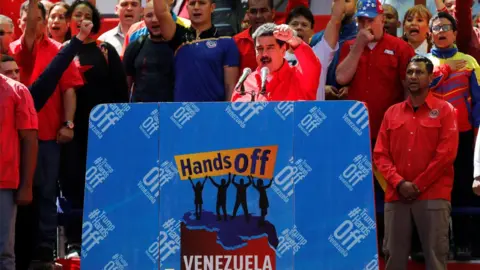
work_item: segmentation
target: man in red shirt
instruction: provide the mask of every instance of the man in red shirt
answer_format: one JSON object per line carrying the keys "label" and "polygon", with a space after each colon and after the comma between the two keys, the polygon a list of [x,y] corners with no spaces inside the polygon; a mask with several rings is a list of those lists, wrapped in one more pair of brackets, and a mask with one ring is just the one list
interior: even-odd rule
{"label": "man in red shirt", "polygon": [[[68,142],[73,138],[73,120],[76,108],[76,98],[75,89],[83,85],[83,80],[77,68],[72,62],[69,67],[64,73],[52,95],[44,106],[38,113],[38,120],[39,124],[38,131],[39,146],[38,163],[36,170],[34,185],[35,185],[34,194],[38,218],[39,218],[38,237],[35,247],[34,261],[49,264],[53,263],[53,254],[56,238],[57,214],[56,201],[57,185],[60,157],[60,144]],[[26,85],[31,85],[45,69],[62,47],[60,43],[48,38],[45,34],[47,22],[46,17],[46,10],[38,0],[31,0],[28,6],[26,28],[19,44],[11,49],[21,70],[20,79]],[[25,56],[33,55],[33,59]],[[33,67],[28,67],[33,61]]]}
{"label": "man in red shirt", "polygon": [[[255,47],[254,40],[252,36],[255,31],[262,25],[266,23],[270,23],[274,22],[275,15],[274,4],[273,0],[248,0],[248,9],[246,16],[248,19],[250,27],[234,36],[233,38],[240,52],[240,72],[247,67],[254,71],[257,67],[257,64],[255,54]],[[286,14],[289,14],[291,10],[297,6],[302,5],[308,7],[308,0],[289,0],[287,5]]]}
{"label": "man in red shirt", "polygon": [[347,99],[365,102],[369,112],[371,138],[375,141],[385,111],[394,104],[404,100],[404,90],[402,82],[405,78],[405,71],[410,58],[415,55],[414,50],[405,41],[384,32],[385,19],[380,1],[360,0],[357,5],[357,16],[359,31],[356,39],[345,42],[340,52],[340,63],[337,68],[336,75],[337,82],[341,85],[349,85]]}
{"label": "man in red shirt", "polygon": [[[256,71],[249,75],[243,85],[235,90],[230,101],[285,101],[308,100],[315,100],[321,71],[321,65],[310,46],[304,42],[301,38],[294,36],[294,31],[287,25],[282,25],[278,26],[272,23],[268,23],[259,27],[253,35],[256,45],[256,59],[259,66]],[[287,48],[287,44],[293,49],[298,61],[298,65],[294,67],[290,66],[284,58]],[[270,71],[266,78],[265,88],[262,87],[261,70],[266,68]]]}
{"label": "man in red shirt", "polygon": [[0,54],[7,54],[8,52],[10,43],[13,41],[14,29],[14,25],[12,20],[8,17],[0,14]]}
{"label": "man in red shirt", "polygon": [[459,136],[457,125],[456,110],[451,104],[435,97],[428,91],[433,75],[433,64],[428,58],[421,56],[415,56],[409,63],[406,74],[406,84],[409,95],[408,99],[389,108],[385,114],[374,150],[374,162],[379,171],[384,175],[387,182],[385,197],[385,233],[383,250],[386,256],[386,270],[395,269],[407,269],[408,258],[410,249],[412,229],[412,218],[416,225],[424,252],[426,268],[439,270],[446,269],[449,246],[449,220],[451,209],[450,201],[454,175],[453,164],[456,156]]}
{"label": "man in red shirt", "polygon": [[0,107],[2,111],[0,115],[0,211],[0,269],[11,270],[15,270],[15,254],[14,250],[15,232],[15,225],[17,209],[17,205],[24,205],[29,204],[32,200],[32,183],[37,159],[38,143],[37,138],[38,120],[33,101],[28,89],[23,85],[5,76],[0,74]]}

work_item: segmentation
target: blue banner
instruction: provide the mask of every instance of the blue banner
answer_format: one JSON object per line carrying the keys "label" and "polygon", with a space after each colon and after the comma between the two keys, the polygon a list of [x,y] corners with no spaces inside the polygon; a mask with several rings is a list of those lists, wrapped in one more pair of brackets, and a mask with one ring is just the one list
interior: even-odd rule
{"label": "blue banner", "polygon": [[214,269],[218,270],[301,269],[378,269],[378,263],[372,180],[370,145],[367,110],[361,102],[340,102],[218,103],[106,104],[95,107],[91,112],[85,196],[82,253],[82,269],[162,269],[179,270]]}

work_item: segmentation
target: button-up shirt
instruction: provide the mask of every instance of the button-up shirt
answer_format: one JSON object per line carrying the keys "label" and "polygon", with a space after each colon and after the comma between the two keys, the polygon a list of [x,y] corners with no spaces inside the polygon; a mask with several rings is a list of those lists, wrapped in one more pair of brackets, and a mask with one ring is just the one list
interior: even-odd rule
{"label": "button-up shirt", "polygon": [[[410,60],[415,54],[413,49],[408,43],[398,38],[384,33],[383,38],[377,42],[373,49],[366,46],[360,58],[356,72],[349,86],[347,99],[352,100],[358,100],[366,103],[369,113],[371,138],[376,139],[384,114],[389,107],[404,100],[404,88],[402,82],[405,78],[406,69]],[[349,40],[343,45],[340,57],[340,63],[346,58],[356,40]]]}
{"label": "button-up shirt", "polygon": [[385,194],[385,203],[400,200],[396,189],[402,180],[413,182],[419,189],[421,193],[418,200],[428,200],[439,199],[450,200],[454,174],[453,164],[456,157],[459,137],[455,107],[447,102],[439,99],[429,93],[425,102],[415,112],[410,99],[395,105],[388,109],[383,120],[374,150],[374,161],[376,166],[387,181],[387,186]]}
{"label": "button-up shirt", "polygon": [[98,40],[106,42],[112,45],[120,56],[121,52],[122,53],[125,36],[122,32],[120,24],[118,26],[102,34],[98,39]]}
{"label": "button-up shirt", "polygon": [[17,189],[19,184],[20,170],[20,142],[18,132],[19,130],[38,129],[38,124],[37,115],[32,98],[28,89],[23,85],[7,77],[0,74],[0,189]]}
{"label": "button-up shirt", "polygon": [[241,32],[233,37],[233,41],[234,40],[238,48],[240,55],[240,72],[242,72],[245,68],[249,67],[252,71],[257,69],[256,55],[254,42],[252,36],[250,35],[251,27],[249,28]]}

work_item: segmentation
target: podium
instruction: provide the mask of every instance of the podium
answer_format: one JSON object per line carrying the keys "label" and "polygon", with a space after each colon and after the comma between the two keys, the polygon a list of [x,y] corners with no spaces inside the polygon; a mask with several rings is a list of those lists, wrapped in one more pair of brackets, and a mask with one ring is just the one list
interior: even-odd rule
{"label": "podium", "polygon": [[177,270],[200,269],[240,269],[244,270],[273,269],[320,269],[325,270],[378,269],[378,264],[370,142],[367,111],[362,103],[351,101],[334,102],[170,103],[124,104],[103,104],[92,109],[90,123],[83,226],[82,269],[173,269]]}

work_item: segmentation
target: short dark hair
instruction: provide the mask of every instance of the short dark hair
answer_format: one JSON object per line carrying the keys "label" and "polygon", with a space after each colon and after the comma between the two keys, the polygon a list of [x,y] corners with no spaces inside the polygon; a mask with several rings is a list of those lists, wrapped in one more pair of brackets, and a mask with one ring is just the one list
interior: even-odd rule
{"label": "short dark hair", "polygon": [[449,20],[452,25],[452,27],[453,31],[457,31],[457,23],[454,17],[447,12],[440,12],[434,16],[430,21],[429,25],[430,27],[430,31],[432,31],[433,23],[437,20],[444,18],[448,20]]}
{"label": "short dark hair", "polygon": [[399,20],[399,15],[398,11],[393,5],[387,4],[383,4],[382,6],[385,10],[385,7],[393,8],[392,9],[394,13],[395,18],[398,20]]}
{"label": "short dark hair", "polygon": [[101,17],[100,13],[97,8],[93,5],[87,0],[75,0],[75,2],[71,5],[66,14],[66,17],[71,18],[74,11],[77,6],[81,5],[85,5],[91,9],[92,11],[92,20],[93,26],[91,32],[91,33],[96,34],[98,33],[101,27]]}
{"label": "short dark hair", "polygon": [[307,19],[311,24],[311,27],[313,30],[315,21],[314,16],[310,9],[302,5],[293,9],[288,15],[286,20],[286,24],[290,24],[290,22],[294,19],[299,17],[303,17]]}
{"label": "short dark hair", "polygon": [[434,66],[432,61],[428,58],[424,56],[420,55],[416,55],[410,59],[409,64],[412,63],[425,63],[425,64],[428,74],[432,74],[433,72]]}
{"label": "short dark hair", "polygon": [[6,62],[10,62],[14,61],[15,63],[15,59],[11,56],[6,54],[0,54],[1,58],[0,56],[0,62],[2,63]]}
{"label": "short dark hair", "polygon": [[[274,0],[268,0],[268,4],[269,6],[273,11],[274,7]],[[248,0],[248,6],[249,4],[251,0]]]}
{"label": "short dark hair", "polygon": [[[253,33],[252,37],[255,43],[258,37],[263,37],[274,36],[274,32],[277,26],[276,24],[272,23],[266,23],[255,29],[257,30]],[[285,43],[286,42],[277,39],[276,40],[280,47],[282,47]]]}
{"label": "short dark hair", "polygon": [[[44,19],[45,21],[47,18],[47,12],[44,6],[41,2],[37,2],[39,3],[37,5],[41,12],[42,16]],[[29,1],[26,1],[21,5],[20,10],[20,17],[22,13],[25,12],[25,13],[29,11],[28,10]]]}

